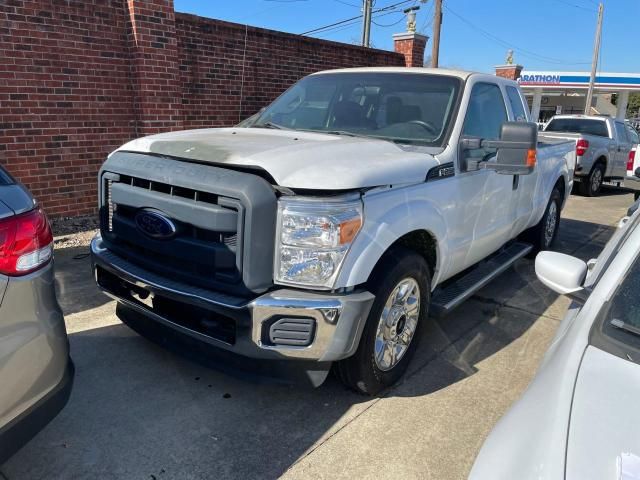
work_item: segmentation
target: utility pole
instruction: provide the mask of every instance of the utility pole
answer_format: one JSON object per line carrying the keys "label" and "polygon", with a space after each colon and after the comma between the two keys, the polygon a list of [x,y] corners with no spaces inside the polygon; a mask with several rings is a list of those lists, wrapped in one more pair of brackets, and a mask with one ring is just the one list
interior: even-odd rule
{"label": "utility pole", "polygon": [[372,12],[372,0],[363,0],[363,19],[362,42],[362,46],[369,48],[370,44],[370,35]]}
{"label": "utility pole", "polygon": [[586,97],[585,112],[587,115],[591,113],[591,108],[593,95],[595,80],[598,63],[601,40],[601,36],[603,16],[603,12],[604,8],[603,3],[599,3],[597,26],[594,47],[592,62],[592,66],[588,90]]}
{"label": "utility pole", "polygon": [[433,36],[432,53],[431,66],[434,68],[438,68],[439,58],[440,34],[441,27],[442,21],[442,0],[435,0],[435,6],[433,26]]}

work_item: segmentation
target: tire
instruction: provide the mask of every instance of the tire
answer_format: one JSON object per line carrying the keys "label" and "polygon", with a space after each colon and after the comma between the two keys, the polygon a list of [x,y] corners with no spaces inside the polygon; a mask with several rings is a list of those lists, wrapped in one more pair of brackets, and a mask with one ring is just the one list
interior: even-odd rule
{"label": "tire", "polygon": [[[373,395],[394,384],[403,376],[417,347],[421,332],[427,318],[430,299],[431,278],[429,268],[424,258],[411,250],[403,247],[394,247],[383,258],[376,268],[368,284],[368,290],[376,296],[368,316],[356,354],[335,364],[335,372],[344,385],[360,394]],[[403,285],[407,287],[406,301],[393,302],[391,296],[404,289]],[[396,360],[391,354],[392,350],[396,352]],[[414,310],[417,300],[417,311]]]}
{"label": "tire", "polygon": [[557,237],[559,226],[562,201],[562,196],[559,189],[555,187],[552,192],[544,214],[539,223],[524,233],[523,239],[533,245],[533,248],[529,255],[530,258],[535,256],[539,252],[545,250],[549,250],[553,245]]}
{"label": "tire", "polygon": [[587,177],[580,183],[580,191],[584,196],[593,197],[598,195],[602,186],[602,183],[604,179],[605,171],[605,167],[603,163],[599,162],[593,166],[591,171]]}

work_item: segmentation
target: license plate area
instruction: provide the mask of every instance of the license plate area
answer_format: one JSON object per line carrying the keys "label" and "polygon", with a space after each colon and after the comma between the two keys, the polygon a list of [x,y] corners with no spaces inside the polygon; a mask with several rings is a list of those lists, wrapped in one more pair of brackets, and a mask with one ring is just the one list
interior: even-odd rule
{"label": "license plate area", "polygon": [[155,293],[125,280],[96,265],[96,273],[98,284],[109,293],[118,298],[126,301],[155,314],[172,323],[231,345],[235,344],[236,338],[236,321],[230,317],[202,307],[170,298],[161,294]]}

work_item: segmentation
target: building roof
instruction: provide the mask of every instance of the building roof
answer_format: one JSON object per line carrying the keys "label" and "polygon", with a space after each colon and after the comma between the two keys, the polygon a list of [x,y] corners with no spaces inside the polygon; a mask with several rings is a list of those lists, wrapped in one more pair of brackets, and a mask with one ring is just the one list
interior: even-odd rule
{"label": "building roof", "polygon": [[[529,89],[542,88],[546,90],[578,90],[588,88],[590,77],[590,72],[535,71],[522,71],[518,81],[523,89]],[[596,75],[595,88],[600,91],[610,91],[614,92],[624,90],[640,91],[640,74],[628,73],[616,73],[600,72]]]}

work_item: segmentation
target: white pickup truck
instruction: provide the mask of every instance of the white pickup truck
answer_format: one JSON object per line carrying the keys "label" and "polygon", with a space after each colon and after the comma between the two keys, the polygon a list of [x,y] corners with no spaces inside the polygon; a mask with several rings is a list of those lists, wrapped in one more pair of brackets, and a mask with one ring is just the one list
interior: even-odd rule
{"label": "white pickup truck", "polygon": [[117,315],[141,334],[199,360],[267,375],[296,374],[319,386],[333,364],[345,385],[368,395],[396,382],[406,370],[428,316],[446,314],[523,255],[550,247],[557,234],[561,209],[572,187],[575,152],[574,143],[537,144],[537,127],[531,122],[517,83],[489,75],[439,69],[405,68],[363,68],[321,72],[304,78],[241,127],[172,132],[134,140],[111,154],[99,172],[101,232],[92,243],[92,257],[98,286],[118,300]]}

